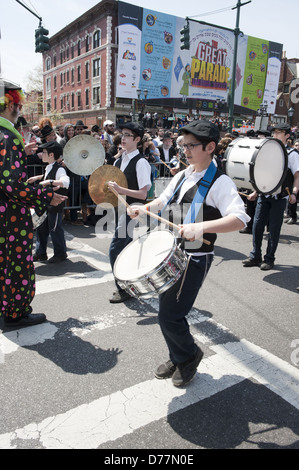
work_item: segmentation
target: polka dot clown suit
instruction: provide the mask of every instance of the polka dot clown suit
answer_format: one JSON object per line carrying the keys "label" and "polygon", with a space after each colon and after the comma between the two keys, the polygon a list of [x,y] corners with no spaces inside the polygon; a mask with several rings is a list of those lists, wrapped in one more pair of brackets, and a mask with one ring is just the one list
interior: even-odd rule
{"label": "polka dot clown suit", "polygon": [[30,208],[34,208],[38,216],[44,211],[53,197],[53,193],[39,185],[34,187],[26,183],[27,177],[27,160],[21,135],[9,127],[6,120],[0,118],[0,287],[0,314],[5,317],[18,318],[31,311],[30,304],[35,296],[35,277],[32,253],[33,235],[33,228]]}

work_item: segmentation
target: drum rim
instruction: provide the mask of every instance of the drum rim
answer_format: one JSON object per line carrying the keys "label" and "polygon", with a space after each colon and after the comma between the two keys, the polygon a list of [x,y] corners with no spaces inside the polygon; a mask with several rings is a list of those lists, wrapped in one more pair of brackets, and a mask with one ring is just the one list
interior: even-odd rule
{"label": "drum rim", "polygon": [[[257,193],[265,195],[270,195],[277,191],[278,188],[281,187],[284,180],[286,176],[288,169],[288,155],[286,149],[284,145],[280,140],[275,138],[268,137],[264,139],[258,139],[261,143],[260,147],[254,151],[251,161],[251,164],[249,170],[250,182]],[[274,188],[269,191],[261,191],[256,184],[254,178],[254,168],[256,160],[258,153],[262,147],[266,144],[267,141],[274,141],[278,142],[283,151],[285,165],[284,166],[284,170],[279,182]]]}

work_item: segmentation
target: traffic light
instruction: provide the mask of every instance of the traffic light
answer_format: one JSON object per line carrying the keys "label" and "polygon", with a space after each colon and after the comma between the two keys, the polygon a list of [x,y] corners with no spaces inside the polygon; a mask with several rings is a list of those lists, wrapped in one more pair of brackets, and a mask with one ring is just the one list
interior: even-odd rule
{"label": "traffic light", "polygon": [[49,36],[49,31],[44,28],[40,25],[35,31],[35,52],[37,53],[41,52],[42,53],[49,50],[50,48],[48,34]]}
{"label": "traffic light", "polygon": [[186,24],[183,29],[180,30],[180,32],[181,36],[180,41],[182,44],[180,47],[181,50],[189,50],[190,48],[190,30],[189,23]]}

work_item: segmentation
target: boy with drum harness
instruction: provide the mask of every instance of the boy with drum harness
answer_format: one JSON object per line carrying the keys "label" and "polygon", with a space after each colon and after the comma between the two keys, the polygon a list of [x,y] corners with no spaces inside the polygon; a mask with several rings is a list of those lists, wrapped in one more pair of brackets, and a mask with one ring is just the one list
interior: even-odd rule
{"label": "boy with drum harness", "polygon": [[[187,214],[180,225],[179,235],[183,238],[182,246],[188,255],[188,263],[185,271],[179,280],[171,287],[159,296],[159,321],[161,330],[169,350],[169,360],[159,366],[155,372],[156,379],[172,378],[173,386],[183,386],[191,381],[203,356],[202,350],[196,345],[188,324],[186,317],[193,305],[213,260],[214,244],[218,233],[225,233],[242,229],[250,219],[246,214],[243,202],[238,194],[236,186],[231,179],[215,166],[213,159],[214,152],[220,137],[218,127],[208,121],[194,121],[179,131],[184,137],[183,149],[190,166],[174,176],[167,188],[159,197],[146,206],[132,206],[127,210],[132,219],[147,210],[154,212],[162,211],[167,204],[175,204],[181,206],[183,210]],[[203,236],[211,244],[202,244]],[[199,208],[203,209],[199,215]]]}
{"label": "boy with drum harness", "polygon": [[[296,201],[299,185],[299,155],[295,149],[288,153],[288,171],[279,194],[268,196],[262,194],[258,196],[257,192],[253,192],[249,197],[251,201],[258,197],[253,226],[253,248],[249,257],[243,261],[243,266],[248,267],[259,266],[261,270],[270,270],[274,267],[275,253],[278,245],[284,212],[286,207],[286,201],[288,197],[288,190],[293,193],[289,195],[289,202],[293,205]],[[273,137],[279,140],[286,146],[291,130],[289,124],[286,123],[276,124],[272,131]],[[261,252],[264,230],[267,223],[269,228],[269,235],[266,253],[262,263],[262,252]]]}

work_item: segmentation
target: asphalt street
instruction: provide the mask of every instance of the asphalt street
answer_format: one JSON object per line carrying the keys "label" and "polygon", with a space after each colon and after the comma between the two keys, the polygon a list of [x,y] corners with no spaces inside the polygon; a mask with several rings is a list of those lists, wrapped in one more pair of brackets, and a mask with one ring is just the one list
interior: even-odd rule
{"label": "asphalt street", "polygon": [[[69,259],[61,264],[36,263],[37,291],[33,304],[34,313],[45,312],[49,321],[35,327],[7,330],[0,319],[0,390],[1,394],[0,449],[102,449],[102,459],[115,459],[118,452],[126,450],[128,455],[137,449],[152,449],[151,455],[164,454],[171,449],[185,458],[203,449],[299,449],[299,294],[296,289],[299,285],[299,223],[292,225],[283,224],[274,270],[263,272],[258,267],[244,268],[241,261],[250,254],[252,239],[251,235],[237,233],[218,235],[213,265],[189,316],[192,331],[205,354],[194,380],[183,389],[174,387],[170,380],[156,380],[152,372],[168,357],[157,319],[158,301],[155,297],[143,300],[132,299],[122,304],[109,304],[109,298],[115,288],[108,258],[109,236],[99,238],[94,227],[65,225]],[[131,466],[140,466],[145,461],[132,462]]]}

